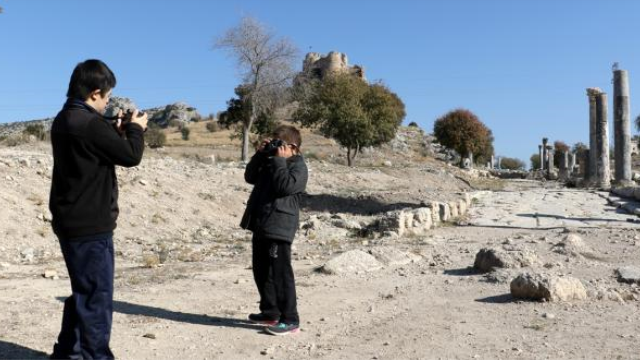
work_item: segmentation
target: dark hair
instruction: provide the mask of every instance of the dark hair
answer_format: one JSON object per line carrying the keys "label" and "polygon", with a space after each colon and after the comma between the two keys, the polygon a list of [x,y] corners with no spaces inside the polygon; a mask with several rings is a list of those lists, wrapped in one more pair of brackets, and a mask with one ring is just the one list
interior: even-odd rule
{"label": "dark hair", "polygon": [[283,140],[289,144],[295,144],[299,151],[301,147],[301,135],[298,129],[293,126],[287,125],[279,125],[272,133],[272,137]]}
{"label": "dark hair", "polygon": [[116,86],[116,79],[114,74],[105,63],[99,60],[91,59],[80,63],[75,68],[71,77],[67,93],[67,97],[85,101],[93,91],[99,89],[103,97],[110,90]]}

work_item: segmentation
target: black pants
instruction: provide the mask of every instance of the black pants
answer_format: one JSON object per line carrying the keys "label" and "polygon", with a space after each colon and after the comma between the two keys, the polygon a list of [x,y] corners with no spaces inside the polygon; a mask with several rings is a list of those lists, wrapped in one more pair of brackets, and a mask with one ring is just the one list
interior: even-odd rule
{"label": "black pants", "polygon": [[291,243],[265,238],[254,234],[252,241],[253,253],[253,274],[260,296],[260,312],[286,324],[299,323],[297,308],[295,282],[293,270],[291,263]]}
{"label": "black pants", "polygon": [[51,358],[58,359],[113,359],[114,356],[109,347],[110,336],[112,324],[113,301],[114,263],[113,232],[71,239],[60,239],[60,244],[71,282],[72,294],[65,302],[61,330]]}

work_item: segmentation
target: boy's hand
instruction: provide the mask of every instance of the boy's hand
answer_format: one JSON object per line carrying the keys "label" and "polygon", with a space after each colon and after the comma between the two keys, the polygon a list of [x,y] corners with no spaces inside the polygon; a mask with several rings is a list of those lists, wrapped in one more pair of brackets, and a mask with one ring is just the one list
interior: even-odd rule
{"label": "boy's hand", "polygon": [[141,126],[143,130],[147,129],[148,118],[148,114],[146,113],[139,117],[138,116],[139,111],[134,109],[131,122],[137,124]]}
{"label": "boy's hand", "polygon": [[293,152],[292,147],[287,144],[286,144],[277,148],[277,150],[275,156],[280,157],[288,158],[294,155]]}
{"label": "boy's hand", "polygon": [[263,152],[265,147],[271,140],[269,139],[264,139],[257,149],[257,152]]}

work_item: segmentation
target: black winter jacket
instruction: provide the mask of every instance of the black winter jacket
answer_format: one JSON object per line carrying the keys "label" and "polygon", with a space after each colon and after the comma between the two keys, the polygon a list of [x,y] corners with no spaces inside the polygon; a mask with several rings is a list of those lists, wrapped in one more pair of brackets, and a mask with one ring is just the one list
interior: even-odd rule
{"label": "black winter jacket", "polygon": [[54,120],[51,131],[51,139],[54,163],[49,204],[53,219],[52,224],[55,234],[62,238],[72,238],[109,232],[115,229],[118,215],[118,189],[115,165],[130,167],[138,165],[142,158],[144,147],[143,128],[137,124],[129,123],[125,129],[126,139],[120,136],[110,122],[102,117],[95,109],[79,100],[69,99]]}
{"label": "black winter jacket", "polygon": [[242,227],[266,238],[284,241],[291,243],[298,228],[300,201],[305,190],[308,179],[308,170],[302,155],[293,156],[288,159],[281,157],[268,157],[265,153],[257,152],[251,159],[245,170],[245,180],[250,184],[255,185],[250,197],[241,223]]}

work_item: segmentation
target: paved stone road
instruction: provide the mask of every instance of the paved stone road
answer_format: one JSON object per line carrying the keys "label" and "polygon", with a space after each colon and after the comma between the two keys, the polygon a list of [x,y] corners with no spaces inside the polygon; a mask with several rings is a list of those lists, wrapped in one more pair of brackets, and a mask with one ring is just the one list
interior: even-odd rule
{"label": "paved stone road", "polygon": [[573,190],[541,190],[533,190],[509,192],[495,192],[482,195],[472,207],[470,213],[471,219],[469,224],[473,226],[518,228],[536,228],[587,227],[601,227],[640,228],[639,218],[615,207],[608,205],[607,199],[608,193],[604,192]]}

